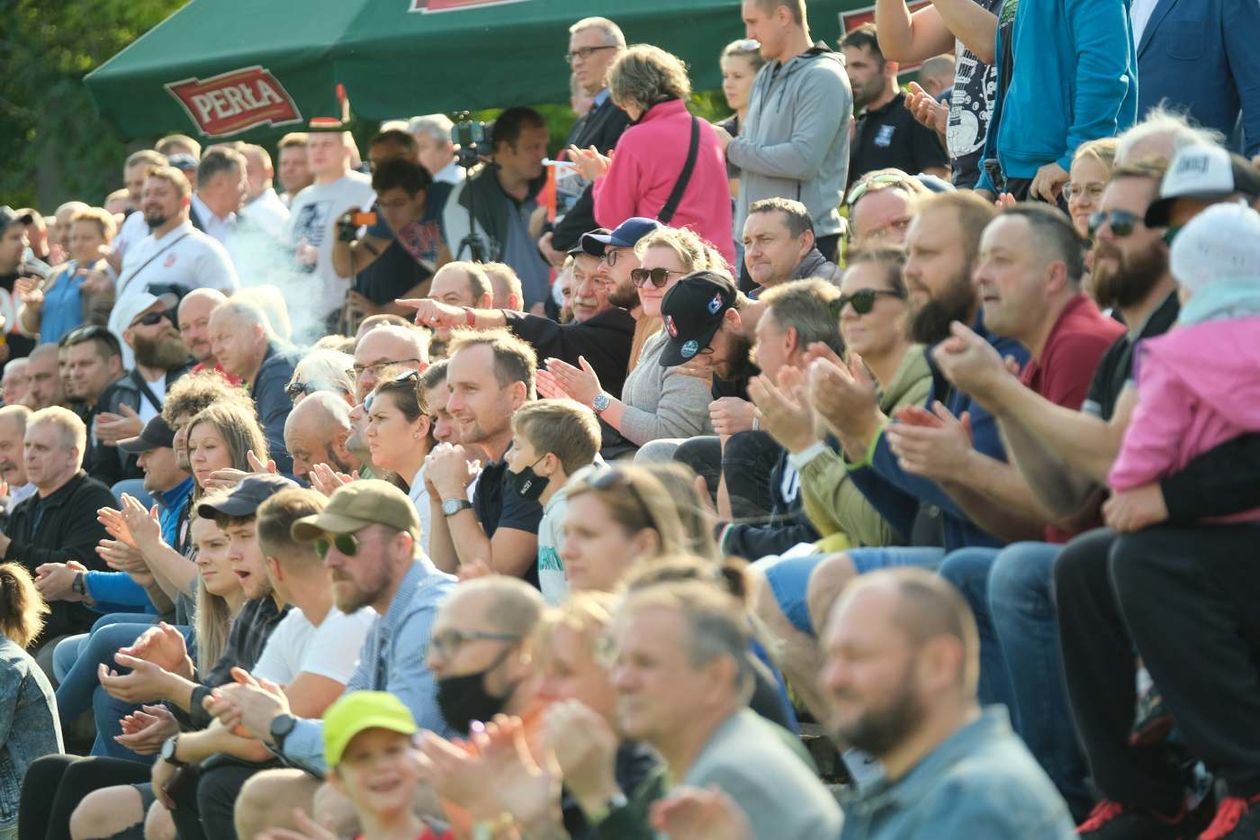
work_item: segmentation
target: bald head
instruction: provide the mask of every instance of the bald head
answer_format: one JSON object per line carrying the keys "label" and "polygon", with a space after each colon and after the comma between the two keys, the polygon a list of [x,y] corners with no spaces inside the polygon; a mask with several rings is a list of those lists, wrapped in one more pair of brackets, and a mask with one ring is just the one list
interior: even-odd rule
{"label": "bald head", "polygon": [[211,366],[215,365],[209,334],[210,319],[215,309],[227,302],[226,296],[217,289],[199,288],[191,291],[181,301],[178,310],[178,326],[182,337],[197,362]]}
{"label": "bald head", "polygon": [[503,633],[524,638],[531,633],[541,618],[545,604],[538,590],[519,579],[500,575],[494,575],[462,582],[440,608],[440,612],[457,618],[460,627],[472,622],[482,622],[481,626]]}
{"label": "bald head", "polygon": [[350,406],[335,394],[325,391],[310,394],[294,406],[286,420],[284,431],[286,449],[292,457],[294,476],[306,478],[314,464],[325,463],[339,472],[348,472],[356,466],[354,458],[345,447],[351,430]]}
{"label": "bald head", "polygon": [[491,280],[482,266],[469,262],[460,261],[448,263],[438,270],[431,283],[429,298],[453,305],[477,308],[490,308],[493,302],[493,288]]}
{"label": "bald head", "polygon": [[382,324],[365,333],[356,344],[354,355],[355,385],[357,395],[361,401],[379,382],[382,370],[393,367],[421,370],[428,362],[428,333],[413,328],[387,324]]}

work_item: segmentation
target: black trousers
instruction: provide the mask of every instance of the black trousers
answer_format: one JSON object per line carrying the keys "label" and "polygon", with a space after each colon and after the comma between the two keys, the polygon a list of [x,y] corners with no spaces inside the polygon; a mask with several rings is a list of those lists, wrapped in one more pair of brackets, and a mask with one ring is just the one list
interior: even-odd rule
{"label": "black trousers", "polygon": [[234,809],[236,799],[246,781],[253,775],[265,769],[281,766],[277,761],[264,764],[243,762],[224,755],[212,757],[193,770],[197,776],[195,783],[180,786],[178,796],[174,797],[175,809],[171,812],[180,840],[236,840]]}
{"label": "black trousers", "polygon": [[782,449],[766,432],[747,431],[735,434],[728,439],[724,451],[716,436],[703,436],[690,439],[680,445],[674,456],[675,460],[689,466],[699,475],[704,477],[712,495],[716,495],[719,478],[725,477],[734,520],[759,520],[769,515],[774,505],[774,498],[770,484],[770,474],[782,453]]}
{"label": "black trousers", "polygon": [[1179,809],[1184,791],[1179,771],[1161,747],[1132,747],[1127,743],[1135,706],[1134,656],[1140,654],[1179,727],[1189,751],[1225,780],[1232,795],[1246,796],[1260,792],[1260,621],[1255,607],[1260,591],[1260,527],[1250,526],[1159,527],[1121,536],[1104,529],[1080,536],[1065,547],[1054,569],[1062,649],[1072,709],[1096,785],[1105,797],[1135,807],[1171,812]]}
{"label": "black trousers", "polygon": [[70,840],[69,824],[71,815],[84,797],[96,790],[119,785],[146,783],[151,779],[151,769],[147,764],[106,757],[83,757],[68,755],[51,755],[38,759],[30,765],[23,780],[19,809],[19,840]]}

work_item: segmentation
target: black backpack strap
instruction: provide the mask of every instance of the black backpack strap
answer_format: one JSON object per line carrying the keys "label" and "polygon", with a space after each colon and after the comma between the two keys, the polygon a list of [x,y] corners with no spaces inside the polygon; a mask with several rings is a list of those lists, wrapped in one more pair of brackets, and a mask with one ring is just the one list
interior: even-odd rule
{"label": "black backpack strap", "polygon": [[140,396],[147,402],[160,414],[162,409],[162,403],[157,397],[143,377],[136,368],[131,371],[131,377],[133,381],[137,386]]}
{"label": "black backpack strap", "polygon": [[669,197],[657,216],[658,220],[667,226],[671,221],[678,208],[693,172],[697,160],[700,135],[700,128],[699,119],[693,115],[689,149],[687,157],[679,177]]}

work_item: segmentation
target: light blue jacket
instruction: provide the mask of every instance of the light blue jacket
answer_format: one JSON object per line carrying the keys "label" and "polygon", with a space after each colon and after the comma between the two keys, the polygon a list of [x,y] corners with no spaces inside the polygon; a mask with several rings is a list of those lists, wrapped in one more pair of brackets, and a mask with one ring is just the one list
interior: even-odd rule
{"label": "light blue jacket", "polygon": [[957,731],[901,778],[891,783],[880,781],[841,798],[845,819],[841,840],[892,840],[896,838],[932,838],[936,840],[1068,840],[1077,836],[1067,808],[1052,783],[1010,727],[1005,707],[992,705],[978,719]]}
{"label": "light blue jacket", "polygon": [[54,692],[48,680],[33,658],[13,641],[0,634],[0,831],[16,826],[22,781],[30,764],[42,756],[64,752]]}
{"label": "light blue jacket", "polygon": [[[1137,65],[1129,17],[1128,0],[1020,0],[1010,32],[1014,66],[1003,100],[995,102],[983,159],[998,158],[1006,178],[1033,178],[1041,166],[1055,161],[1067,172],[1078,145],[1090,140],[1117,135],[1135,123],[1137,112]],[[998,26],[996,55],[1002,56],[1005,27]],[[977,189],[995,189],[987,173],[982,173]],[[1006,68],[998,67],[998,90],[1004,90]]]}

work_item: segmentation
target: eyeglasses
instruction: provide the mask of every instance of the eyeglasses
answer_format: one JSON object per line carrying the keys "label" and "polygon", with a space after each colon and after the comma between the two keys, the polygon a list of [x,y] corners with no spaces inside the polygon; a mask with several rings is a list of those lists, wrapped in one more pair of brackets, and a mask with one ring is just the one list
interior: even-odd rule
{"label": "eyeglasses", "polygon": [[579,48],[565,54],[564,58],[567,63],[571,64],[578,59],[586,60],[593,54],[598,51],[616,49],[617,47],[613,45],[604,45],[600,46],[591,46]]}
{"label": "eyeglasses", "polygon": [[358,379],[364,374],[370,372],[374,375],[378,375],[382,369],[395,365],[410,363],[421,363],[423,360],[416,358],[409,358],[407,359],[382,361],[368,365],[363,365],[355,364],[351,369],[347,371],[353,378]]}
{"label": "eyeglasses", "polygon": [[450,659],[454,657],[462,645],[471,641],[505,641],[518,642],[522,639],[521,635],[483,631],[465,631],[452,628],[435,633],[430,636],[429,645],[431,650],[443,659]]}
{"label": "eyeglasses", "polygon": [[667,283],[670,276],[676,274],[682,275],[688,272],[673,270],[662,268],[656,268],[652,269],[636,268],[630,272],[631,281],[636,288],[644,288],[650,280],[653,287],[662,288]]}
{"label": "eyeglasses", "polygon": [[324,559],[330,548],[335,546],[338,552],[347,557],[356,556],[360,543],[354,534],[334,534],[331,540],[326,537],[317,538],[314,542],[314,548],[317,555],[320,559]]}
{"label": "eyeglasses", "polygon": [[298,382],[295,380],[287,385],[285,390],[287,395],[291,400],[295,400],[299,397],[316,392],[318,389],[313,383],[307,382]]}
{"label": "eyeglasses", "polygon": [[606,247],[604,254],[599,258],[610,266],[615,266],[622,249],[610,247]]}
{"label": "eyeglasses", "polygon": [[852,187],[845,202],[846,206],[851,207],[870,191],[896,186],[910,190],[906,176],[902,174],[886,173],[888,174],[875,175],[861,180]]}
{"label": "eyeglasses", "polygon": [[856,315],[865,315],[872,311],[876,302],[879,297],[890,297],[904,300],[905,294],[897,291],[865,288],[856,291],[849,295],[842,295],[834,301],[835,313],[837,317],[842,313],[846,305],[851,305]]}
{"label": "eyeglasses", "polygon": [[153,326],[165,320],[175,323],[169,311],[154,311],[146,314],[132,322],[132,326]]}
{"label": "eyeglasses", "polygon": [[1133,233],[1140,219],[1136,214],[1123,210],[1111,210],[1092,213],[1088,219],[1090,236],[1094,236],[1104,223],[1108,224],[1113,235],[1119,238],[1127,237]]}
{"label": "eyeglasses", "polygon": [[1065,201],[1080,200],[1087,200],[1091,202],[1097,202],[1105,190],[1105,184],[1098,183],[1080,184],[1069,182],[1062,188]]}

